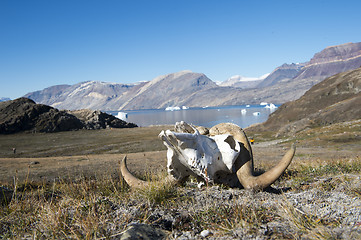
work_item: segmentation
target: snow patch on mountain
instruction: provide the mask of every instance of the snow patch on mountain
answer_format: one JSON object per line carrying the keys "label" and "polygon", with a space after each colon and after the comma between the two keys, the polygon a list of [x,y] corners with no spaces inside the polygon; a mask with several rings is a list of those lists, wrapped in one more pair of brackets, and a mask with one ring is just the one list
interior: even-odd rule
{"label": "snow patch on mountain", "polygon": [[257,85],[259,81],[261,81],[265,79],[269,74],[270,73],[268,73],[258,77],[247,77],[239,75],[235,75],[224,81],[220,83],[217,84],[220,86],[228,86],[244,88],[251,88]]}

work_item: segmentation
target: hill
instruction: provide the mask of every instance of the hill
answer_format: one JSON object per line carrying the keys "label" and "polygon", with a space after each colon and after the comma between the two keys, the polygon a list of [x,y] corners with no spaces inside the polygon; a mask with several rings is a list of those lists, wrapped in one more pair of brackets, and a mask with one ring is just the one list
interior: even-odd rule
{"label": "hill", "polygon": [[125,127],[136,127],[136,125],[131,123],[127,123],[108,114],[99,111],[85,110],[80,110],[75,112],[63,111],[59,111],[59,110],[44,104],[37,104],[32,100],[25,98],[21,98],[10,101],[0,102],[0,134],[7,134],[25,131],[40,132],[56,132],[83,129],[98,129],[110,127],[120,128]]}
{"label": "hill", "polygon": [[328,78],[314,86],[301,97],[297,100],[286,103],[280,106],[275,112],[270,115],[268,120],[264,123],[250,128],[250,129],[278,131],[278,135],[292,135],[306,128],[325,125],[347,121],[361,119],[361,68],[341,73]]}

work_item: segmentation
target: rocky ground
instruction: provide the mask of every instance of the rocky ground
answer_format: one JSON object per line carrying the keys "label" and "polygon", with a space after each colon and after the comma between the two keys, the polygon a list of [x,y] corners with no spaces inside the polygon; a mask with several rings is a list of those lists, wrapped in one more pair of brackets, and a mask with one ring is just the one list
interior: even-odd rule
{"label": "rocky ground", "polygon": [[[360,175],[348,175],[349,182],[339,186],[331,191],[324,191],[324,189],[311,188],[303,191],[282,191],[278,188],[263,192],[254,192],[249,190],[231,189],[226,189],[216,186],[203,189],[191,188],[182,189],[179,198],[184,198],[183,204],[176,209],[159,206],[148,209],[148,224],[155,228],[164,229],[170,239],[199,239],[204,238],[213,239],[295,239],[329,238],[334,239],[359,239],[361,235],[361,200],[359,196],[351,195],[344,192],[345,185],[352,184],[360,186]],[[137,207],[137,203],[124,206],[119,206],[115,213],[119,217],[126,215],[136,216],[140,211]],[[335,181],[346,176],[336,176],[331,178],[317,180],[312,185],[319,185],[327,181]],[[185,224],[189,230],[184,230]]]}
{"label": "rocky ground", "polygon": [[[0,145],[17,140],[28,142],[30,149],[24,149],[20,155],[0,159],[2,193],[12,199],[5,199],[0,214],[0,238],[51,239],[77,238],[84,239],[158,239],[166,238],[171,239],[361,239],[361,176],[360,121],[356,121],[307,130],[294,137],[279,139],[273,139],[263,135],[251,134],[257,140],[253,147],[256,168],[260,172],[267,170],[280,159],[292,142],[297,142],[297,150],[294,160],[280,180],[264,191],[255,191],[228,188],[220,185],[198,187],[194,181],[190,180],[183,186],[154,185],[144,190],[131,190],[119,176],[119,161],[127,151],[129,169],[139,176],[150,178],[163,174],[165,167],[165,151],[161,145],[152,145],[153,151],[136,151],[143,144],[150,145],[158,140],[159,128],[84,131],[50,134],[25,134],[2,136]],[[58,151],[50,152],[45,144],[40,147],[39,143],[44,142],[51,144],[51,148],[60,149],[65,147],[61,140],[74,142],[66,151],[74,153],[70,156],[59,156]],[[97,149],[100,145],[103,152],[91,153],[84,145],[85,139],[99,139],[85,144]],[[30,144],[28,137],[37,145],[36,152],[45,153],[42,157],[35,157],[34,146]],[[130,144],[132,148],[121,148]],[[140,138],[147,142],[138,143]],[[115,152],[114,148],[123,150]],[[85,134],[84,140],[80,135]]]}

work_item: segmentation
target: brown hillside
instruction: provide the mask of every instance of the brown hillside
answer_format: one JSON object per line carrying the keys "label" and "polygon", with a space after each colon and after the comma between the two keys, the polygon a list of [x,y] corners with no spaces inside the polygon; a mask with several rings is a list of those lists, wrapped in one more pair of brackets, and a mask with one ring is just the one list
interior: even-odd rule
{"label": "brown hillside", "polygon": [[293,134],[305,128],[320,125],[325,125],[339,122],[348,121],[361,118],[361,68],[358,69],[338,74],[328,78],[313,87],[297,100],[283,104],[273,113],[265,123],[255,127],[252,129],[278,131],[282,135],[288,135]]}

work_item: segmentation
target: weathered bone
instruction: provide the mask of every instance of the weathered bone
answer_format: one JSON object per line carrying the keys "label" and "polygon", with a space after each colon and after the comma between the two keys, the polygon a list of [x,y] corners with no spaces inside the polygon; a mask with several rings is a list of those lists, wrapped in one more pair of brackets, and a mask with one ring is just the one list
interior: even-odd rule
{"label": "weathered bone", "polygon": [[[169,176],[172,181],[183,181],[189,176],[193,176],[208,183],[221,183],[233,187],[240,187],[256,189],[264,189],[276,181],[288,166],[293,158],[295,151],[295,145],[290,149],[283,158],[278,165],[260,176],[254,176],[252,151],[248,140],[244,132],[239,126],[229,123],[225,123],[219,124],[209,129],[210,136],[201,135],[197,129],[183,122],[177,123],[175,129],[179,132],[166,131],[162,131],[159,135],[168,149],[167,154],[168,164],[167,164]],[[123,159],[121,170],[125,180],[130,186],[139,188],[140,187],[147,186],[147,182],[140,180],[133,176],[127,169],[125,159]]]}
{"label": "weathered bone", "polygon": [[242,128],[234,124],[230,123],[222,123],[212,127],[209,131],[210,135],[227,134],[232,134],[234,137],[242,146],[241,153],[237,160],[237,175],[238,179],[244,188],[253,189],[263,189],[269,186],[277,180],[290,164],[295,153],[296,148],[294,144],[292,145],[291,149],[287,152],[279,163],[274,167],[260,176],[254,176],[254,167],[252,149],[247,137]]}
{"label": "weathered bone", "polygon": [[121,173],[124,179],[128,184],[129,185],[134,188],[143,188],[149,186],[149,183],[146,181],[141,180],[132,175],[129,171],[126,164],[126,159],[127,157],[125,156],[122,161],[121,164]]}
{"label": "weathered bone", "polygon": [[[124,179],[128,184],[130,186],[133,188],[140,188],[138,189],[149,187],[150,185],[150,183],[146,181],[141,180],[136,177],[128,170],[126,162],[127,160],[127,156],[125,156],[121,162],[120,167],[121,173]],[[167,182],[173,184],[178,184],[179,182],[171,176],[170,175],[163,179],[162,183],[163,182]]]}

